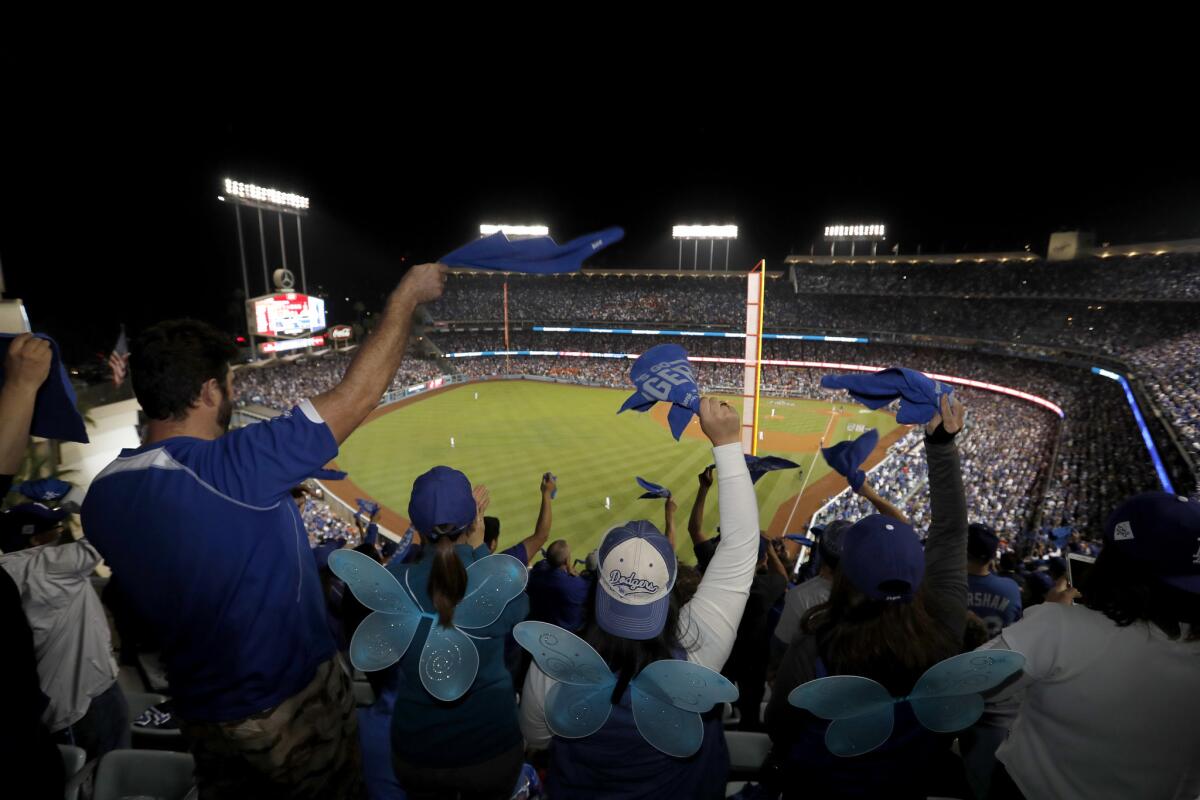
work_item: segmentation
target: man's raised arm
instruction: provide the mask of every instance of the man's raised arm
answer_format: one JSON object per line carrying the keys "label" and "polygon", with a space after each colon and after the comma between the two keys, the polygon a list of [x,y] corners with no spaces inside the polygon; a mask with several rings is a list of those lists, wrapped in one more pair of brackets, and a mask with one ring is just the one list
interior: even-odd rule
{"label": "man's raised arm", "polygon": [[390,384],[403,359],[414,311],[418,305],[441,297],[445,282],[445,265],[429,263],[413,267],[390,295],[379,323],[355,355],[341,381],[332,389],[312,399],[312,404],[328,426],[339,446],[361,424],[375,407]]}

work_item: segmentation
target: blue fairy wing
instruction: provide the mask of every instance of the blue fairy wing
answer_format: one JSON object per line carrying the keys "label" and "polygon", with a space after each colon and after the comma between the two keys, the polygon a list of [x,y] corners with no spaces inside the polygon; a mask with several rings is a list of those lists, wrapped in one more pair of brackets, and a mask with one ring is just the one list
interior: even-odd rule
{"label": "blue fairy wing", "polygon": [[345,549],[339,549],[330,555],[328,564],[332,572],[345,582],[357,599],[365,606],[373,610],[390,614],[405,614],[420,615],[420,610],[390,572],[377,562],[364,554]]}
{"label": "blue fairy wing", "polygon": [[454,627],[444,628],[434,618],[420,657],[419,668],[421,681],[426,690],[436,698],[445,701],[454,701],[466,693],[475,680],[479,665],[478,651],[469,637]]}
{"label": "blue fairy wing", "polygon": [[703,741],[703,723],[699,713],[681,709],[631,685],[632,707],[636,727],[647,743],[669,756],[686,757],[693,755],[700,747]]}
{"label": "blue fairy wing", "polygon": [[528,580],[528,569],[517,559],[507,554],[495,554],[473,562],[467,569],[468,582],[465,595],[456,608],[453,617],[455,626],[466,629],[476,629],[488,626],[498,619],[509,602],[523,592]]}
{"label": "blue fairy wing", "polygon": [[596,732],[607,722],[612,710],[611,695],[612,685],[579,685],[557,682],[550,687],[545,699],[545,714],[548,726],[555,735],[565,738],[583,738]]}
{"label": "blue fairy wing", "polygon": [[366,617],[357,628],[351,640],[349,652],[351,663],[364,672],[378,671],[392,665],[402,657],[410,645],[421,619],[418,614],[392,614],[376,611]]}
{"label": "blue fairy wing", "polygon": [[976,722],[984,711],[984,700],[981,693],[997,687],[1024,667],[1025,659],[1021,653],[1008,650],[982,650],[958,655],[938,663],[925,672],[917,682],[908,699],[919,722],[925,727],[936,732],[951,732],[965,729]]}
{"label": "blue fairy wing", "polygon": [[589,645],[579,637],[557,626],[548,623],[533,621],[524,621],[513,627],[513,635],[520,646],[527,650],[544,673],[555,681],[578,686],[613,688],[616,680],[604,659]]}
{"label": "blue fairy wing", "polygon": [[736,686],[718,673],[705,667],[682,660],[660,660],[649,665],[631,681],[632,708],[636,726],[645,740],[659,751],[671,756],[686,757],[695,753],[702,744],[704,732],[700,713],[708,711],[717,703],[735,701],[739,695]]}
{"label": "blue fairy wing", "polygon": [[831,752],[840,756],[860,755],[875,749],[885,742],[893,731],[895,699],[878,683],[865,677],[846,675],[828,677],[808,682],[797,687],[788,695],[788,702],[793,706],[807,710],[820,718],[834,720],[826,732],[826,745]]}
{"label": "blue fairy wing", "polygon": [[631,683],[642,692],[682,710],[705,713],[718,703],[737,701],[738,691],[735,685],[719,673],[706,667],[683,660],[666,659],[654,662],[641,671]]}
{"label": "blue fairy wing", "polygon": [[894,705],[890,705],[850,718],[835,720],[826,731],[825,741],[828,749],[835,755],[845,757],[861,755],[871,751],[884,744],[891,735],[894,725]]}

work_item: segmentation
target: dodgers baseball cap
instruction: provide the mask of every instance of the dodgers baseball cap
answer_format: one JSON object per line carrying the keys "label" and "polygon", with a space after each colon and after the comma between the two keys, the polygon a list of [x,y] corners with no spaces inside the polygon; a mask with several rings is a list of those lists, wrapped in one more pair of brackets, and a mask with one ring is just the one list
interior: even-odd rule
{"label": "dodgers baseball cap", "polygon": [[1165,492],[1146,492],[1128,499],[1108,518],[1105,529],[1105,548],[1114,550],[1124,557],[1144,565],[1166,584],[1193,594],[1200,594],[1200,502]]}
{"label": "dodgers baseball cap", "polygon": [[842,554],[839,565],[841,570],[856,588],[872,599],[890,602],[911,602],[915,596],[923,578],[925,566],[924,553],[921,543],[911,526],[891,517],[877,514],[861,519],[845,532],[842,541]]}
{"label": "dodgers baseball cap", "polygon": [[71,513],[67,508],[51,508],[41,503],[33,502],[18,505],[0,513],[0,548],[5,552],[12,552],[22,549],[28,545],[30,537],[53,529],[61,524]]}
{"label": "dodgers baseball cap", "polygon": [[671,593],[677,574],[676,557],[667,538],[650,522],[639,519],[614,528],[605,534],[598,551],[599,577],[595,603],[596,620],[601,629],[615,636],[636,640],[650,640],[661,633],[667,618]]}
{"label": "dodgers baseball cap", "polygon": [[413,525],[425,538],[434,538],[434,528],[443,525],[452,525],[457,530],[465,529],[475,520],[477,509],[470,482],[462,472],[445,466],[437,466],[417,478],[413,485],[408,514]]}

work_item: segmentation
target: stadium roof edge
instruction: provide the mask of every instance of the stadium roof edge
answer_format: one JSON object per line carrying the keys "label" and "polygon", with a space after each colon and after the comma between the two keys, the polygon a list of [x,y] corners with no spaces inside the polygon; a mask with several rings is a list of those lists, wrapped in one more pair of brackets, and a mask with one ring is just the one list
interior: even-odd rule
{"label": "stadium roof edge", "polygon": [[1040,255],[1024,251],[1011,252],[982,252],[947,254],[908,254],[896,255],[888,253],[877,255],[838,256],[793,254],[784,258],[783,263],[789,265],[820,265],[864,263],[869,264],[949,264],[967,262],[982,262],[1035,261],[1043,260]]}

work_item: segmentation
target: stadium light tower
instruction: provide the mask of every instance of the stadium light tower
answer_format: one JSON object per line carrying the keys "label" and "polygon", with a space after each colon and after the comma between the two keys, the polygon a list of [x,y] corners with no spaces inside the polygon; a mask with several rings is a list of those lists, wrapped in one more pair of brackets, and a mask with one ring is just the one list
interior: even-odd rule
{"label": "stadium light tower", "polygon": [[886,226],[882,224],[836,224],[826,226],[824,230],[825,241],[831,242],[831,259],[835,254],[836,243],[840,241],[849,241],[851,245],[851,258],[855,253],[855,244],[859,241],[870,241],[872,245],[872,256],[876,255],[878,242],[886,239]]}
{"label": "stadium light tower", "polygon": [[[243,228],[238,206],[246,206],[256,209],[257,214],[264,283],[264,292],[270,293],[272,289],[267,262],[263,214],[264,210],[276,212],[283,270],[287,272],[287,250],[284,233],[283,214],[290,214],[295,216],[302,292],[307,295],[307,286],[302,233],[301,218],[308,212],[310,205],[309,197],[226,178],[223,181],[223,194],[217,196],[219,201],[232,203],[235,214],[239,246],[239,256],[242,268],[245,299],[248,303],[251,298],[245,252]],[[254,331],[251,326],[248,332],[252,352],[257,352]]]}
{"label": "stadium light tower", "polygon": [[479,226],[480,236],[486,236],[498,233],[503,233],[510,239],[517,239],[549,236],[549,226],[541,225],[521,225],[486,223]]}
{"label": "stadium light tower", "polygon": [[700,241],[707,240],[710,244],[710,250],[709,271],[713,270],[713,256],[716,240],[725,240],[725,269],[728,269],[730,241],[738,237],[738,227],[734,225],[706,225],[682,224],[673,226],[673,238],[679,241],[679,256],[677,268],[682,270],[682,250],[684,240],[692,240],[694,245],[693,269],[698,269],[698,246]]}

